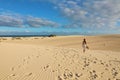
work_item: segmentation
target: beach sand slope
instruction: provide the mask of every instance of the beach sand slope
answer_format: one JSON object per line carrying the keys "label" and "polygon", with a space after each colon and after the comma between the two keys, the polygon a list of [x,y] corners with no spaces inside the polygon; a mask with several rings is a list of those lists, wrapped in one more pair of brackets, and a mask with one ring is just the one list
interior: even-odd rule
{"label": "beach sand slope", "polygon": [[[70,40],[67,44],[67,37],[62,38],[48,38],[43,42],[48,42],[46,41],[52,42],[50,43],[45,43],[45,45],[44,46],[41,39],[20,40],[12,41],[9,38],[8,41],[2,41],[0,44],[0,80],[120,80],[120,53],[117,48],[117,51],[113,50],[107,50],[108,48],[106,50],[100,49],[102,50],[92,49],[87,50],[84,54],[81,47],[79,49],[78,44],[75,46],[68,44],[72,42]],[[41,44],[41,45],[36,43],[39,43],[37,42],[34,44],[31,42],[31,44],[30,41],[35,41],[39,40]],[[89,44],[91,45],[95,45],[95,42],[94,44],[90,43],[92,39],[88,38],[90,39]],[[63,44],[66,40],[67,45],[63,45]],[[61,44],[56,42],[59,41],[61,41],[62,46]],[[74,44],[76,42],[74,41],[73,41]],[[49,45],[52,43],[53,44],[53,45]],[[81,40],[82,42],[82,38],[80,38]],[[71,40],[73,38],[72,36]],[[53,43],[57,43],[55,44],[54,44]]]}

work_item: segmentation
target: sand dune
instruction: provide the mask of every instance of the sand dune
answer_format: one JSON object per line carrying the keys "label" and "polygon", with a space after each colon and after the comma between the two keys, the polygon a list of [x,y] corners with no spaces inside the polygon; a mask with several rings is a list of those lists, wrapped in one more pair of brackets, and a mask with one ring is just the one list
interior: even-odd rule
{"label": "sand dune", "polygon": [[65,37],[67,36],[52,37],[48,38],[50,37],[39,37],[33,38],[35,37],[27,38],[14,39],[12,38],[7,38],[7,40],[0,40],[3,42],[11,43],[26,44],[38,45],[43,46],[52,46],[61,47],[78,48],[82,48],[81,45],[83,38],[86,38],[89,46],[91,50],[104,50],[109,51],[107,50],[112,51],[118,51],[119,53],[120,49],[120,35],[106,35],[102,36],[69,36]]}
{"label": "sand dune", "polygon": [[19,39],[5,38],[8,40],[5,40],[1,39],[0,46],[0,80],[120,80],[120,50],[119,52],[120,46],[120,37],[119,35],[115,36],[113,35],[111,39],[111,36],[97,36],[86,37],[89,45],[90,49],[83,53],[82,50],[81,44],[83,37],[77,36],[60,37],[56,37],[48,38],[49,37],[44,38],[38,37],[40,38],[23,38]]}

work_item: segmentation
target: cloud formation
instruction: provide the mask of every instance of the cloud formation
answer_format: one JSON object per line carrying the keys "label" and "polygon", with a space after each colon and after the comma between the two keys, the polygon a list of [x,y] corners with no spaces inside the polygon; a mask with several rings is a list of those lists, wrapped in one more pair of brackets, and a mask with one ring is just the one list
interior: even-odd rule
{"label": "cloud formation", "polygon": [[56,27],[58,26],[58,24],[52,21],[40,18],[37,18],[30,16],[31,17],[27,17],[26,22],[26,24],[32,27],[39,27],[43,26]]}
{"label": "cloud formation", "polygon": [[67,27],[69,26],[70,27],[99,27],[97,28],[107,27],[114,28],[116,24],[120,18],[120,0],[47,0],[49,1],[55,4],[56,4],[57,8],[60,9],[61,12],[63,16],[67,18],[68,20],[72,22],[72,24],[68,24]]}
{"label": "cloud formation", "polygon": [[0,15],[0,26],[6,26],[10,27],[8,26],[17,27],[21,27],[23,24],[23,20],[19,18],[15,18],[15,17],[11,15],[12,16],[8,15]]}
{"label": "cloud formation", "polygon": [[[92,28],[108,28],[108,27],[112,29],[116,28],[116,25],[118,21],[120,24],[120,0],[30,0],[33,1],[41,1],[50,2],[55,5],[54,7],[59,10],[56,11],[58,11],[60,10],[60,13],[63,15],[60,17],[64,17],[70,22],[65,25],[62,26],[74,28],[75,27]],[[47,26],[54,27],[59,26],[59,24],[53,21],[48,20],[41,18],[30,16],[26,16],[6,14],[0,14],[0,26],[5,26],[22,27],[27,27],[25,26],[32,27],[40,27]]]}
{"label": "cloud formation", "polygon": [[57,23],[49,20],[36,17],[30,16],[23,16],[16,14],[6,13],[8,14],[4,13],[1,13],[0,16],[0,26],[13,27],[56,27],[59,25]]}

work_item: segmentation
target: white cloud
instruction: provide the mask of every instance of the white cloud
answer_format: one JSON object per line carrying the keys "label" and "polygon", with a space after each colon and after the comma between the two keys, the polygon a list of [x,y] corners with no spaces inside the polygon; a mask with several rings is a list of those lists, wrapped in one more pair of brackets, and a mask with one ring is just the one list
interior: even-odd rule
{"label": "white cloud", "polygon": [[0,14],[0,26],[11,27],[55,27],[59,26],[57,23],[50,20],[44,19],[37,17],[30,16],[28,17],[29,16],[24,16],[12,13],[8,13],[5,12],[1,13]]}
{"label": "white cloud", "polygon": [[57,27],[58,25],[58,24],[52,21],[40,18],[32,17],[28,17],[26,20],[27,25],[31,26],[32,27],[39,27],[46,26],[53,27]]}
{"label": "white cloud", "polygon": [[8,26],[17,27],[21,27],[22,24],[23,26],[23,20],[19,18],[17,18],[11,15],[0,15],[0,26]]}
{"label": "white cloud", "polygon": [[75,25],[79,27],[97,27],[99,28],[112,27],[110,28],[115,27],[116,22],[120,19],[120,0],[56,0],[52,1],[54,0],[48,0],[50,1],[55,4],[56,4],[56,5],[61,12],[63,16],[67,18],[68,20],[72,22],[72,24],[68,24],[67,26],[71,25],[69,26],[73,27],[71,26]]}

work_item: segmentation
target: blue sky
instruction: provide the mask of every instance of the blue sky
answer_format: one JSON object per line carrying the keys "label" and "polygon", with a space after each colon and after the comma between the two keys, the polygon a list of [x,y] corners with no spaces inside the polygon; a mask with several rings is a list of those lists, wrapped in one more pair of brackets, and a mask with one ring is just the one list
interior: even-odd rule
{"label": "blue sky", "polygon": [[120,0],[0,0],[0,32],[48,32],[53,33],[55,32],[62,33],[62,32],[78,34],[85,33],[108,33],[112,34],[115,33],[120,34]]}

